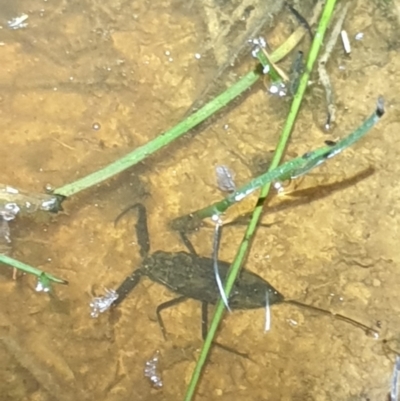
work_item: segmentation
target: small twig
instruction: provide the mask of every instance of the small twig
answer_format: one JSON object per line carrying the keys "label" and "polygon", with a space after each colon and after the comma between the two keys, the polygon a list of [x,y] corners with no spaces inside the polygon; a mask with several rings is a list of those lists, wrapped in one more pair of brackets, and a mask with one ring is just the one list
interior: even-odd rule
{"label": "small twig", "polygon": [[68,149],[75,151],[76,150],[73,146],[72,148],[71,146],[66,144],[60,140],[54,137],[52,137],[53,140],[62,146]]}
{"label": "small twig", "polygon": [[336,109],[334,101],[333,91],[329,76],[326,70],[326,65],[329,59],[333,49],[337,41],[339,35],[346,15],[350,4],[349,1],[343,8],[340,12],[338,21],[337,21],[327,42],[325,49],[325,51],[318,61],[318,70],[320,81],[324,87],[326,96],[326,100],[328,113],[327,119],[324,126],[326,130],[329,130],[331,126],[334,122],[336,118]]}

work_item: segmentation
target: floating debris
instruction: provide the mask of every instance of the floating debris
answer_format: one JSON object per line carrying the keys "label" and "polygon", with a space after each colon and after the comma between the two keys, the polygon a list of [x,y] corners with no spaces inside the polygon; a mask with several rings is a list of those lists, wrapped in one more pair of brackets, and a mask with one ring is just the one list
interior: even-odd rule
{"label": "floating debris", "polygon": [[11,186],[0,184],[0,253],[7,252],[7,244],[11,244],[11,239],[9,222],[15,219],[18,214],[23,213],[33,213],[39,210],[53,212],[60,210],[60,200],[58,197],[48,194],[31,193],[23,192]]}
{"label": "floating debris", "polygon": [[215,226],[213,246],[213,265],[214,273],[219,292],[224,304],[229,312],[232,312],[229,306],[228,300],[223,287],[222,281],[220,277],[218,265],[218,253],[220,241],[222,227],[222,223],[218,216],[213,216],[213,221],[215,221]]}
{"label": "floating debris", "polygon": [[357,33],[355,36],[355,40],[357,41],[361,41],[364,37],[364,33],[362,32]]}
{"label": "floating debris", "polygon": [[266,293],[266,300],[265,319],[265,325],[264,332],[266,332],[270,331],[271,327],[271,318],[270,309],[269,294],[269,290],[267,290]]}
{"label": "floating debris", "polygon": [[91,317],[96,318],[102,313],[103,313],[109,309],[113,303],[118,297],[118,295],[116,291],[115,290],[111,290],[105,289],[105,295],[100,297],[96,297],[90,302],[91,314],[90,312]]}
{"label": "floating debris", "polygon": [[12,29],[16,30],[17,29],[26,28],[28,25],[29,24],[25,21],[28,19],[28,15],[26,14],[22,14],[21,16],[13,18],[7,22],[9,28]]}
{"label": "floating debris", "polygon": [[150,360],[146,361],[144,371],[144,376],[148,378],[150,380],[151,384],[153,387],[158,389],[162,387],[163,385],[162,379],[160,374],[157,369],[160,357],[160,353],[158,349]]}
{"label": "floating debris", "polygon": [[324,54],[321,57],[318,62],[318,68],[319,78],[321,83],[324,87],[326,96],[327,110],[327,118],[324,126],[325,130],[329,130],[334,122],[336,118],[336,108],[334,103],[334,99],[332,86],[326,69],[326,65],[329,59],[333,49],[336,43],[349,7],[350,2],[344,6],[340,12],[339,17],[333,29],[326,46]]}
{"label": "floating debris", "polygon": [[268,89],[269,93],[273,95],[276,95],[280,97],[283,97],[287,95],[287,88],[284,82],[281,81],[279,82],[272,83]]}
{"label": "floating debris", "polygon": [[351,47],[347,32],[344,30],[342,30],[341,33],[341,37],[344,49],[347,55],[349,55],[351,52]]}
{"label": "floating debris", "polygon": [[19,212],[19,207],[14,203],[8,203],[6,204],[0,205],[0,253],[7,253],[9,249],[11,242],[11,234],[10,229],[9,222],[14,219]]}
{"label": "floating debris", "polygon": [[391,385],[390,397],[390,401],[399,401],[399,393],[398,378],[400,370],[400,356],[398,355],[397,354],[396,358],[392,376]]}
{"label": "floating debris", "polygon": [[38,279],[35,289],[36,292],[44,292],[46,293],[50,291],[51,289],[51,284],[49,278],[45,275],[42,274]]}
{"label": "floating debris", "polygon": [[236,190],[236,186],[234,180],[234,174],[227,166],[223,165],[219,165],[215,167],[215,169],[217,180],[217,184],[219,189],[224,192],[233,192]]}
{"label": "floating debris", "polygon": [[282,195],[284,193],[285,189],[283,183],[279,181],[274,181],[272,185],[276,191],[277,191],[278,195]]}
{"label": "floating debris", "polygon": [[266,48],[266,42],[264,38],[263,37],[260,37],[256,38],[250,39],[249,38],[248,43],[254,46],[254,48],[252,52],[252,56],[255,58],[258,58],[257,53],[262,49]]}
{"label": "floating debris", "polygon": [[10,212],[13,216],[11,219],[15,218],[15,215],[19,213],[33,213],[39,210],[49,212],[56,212],[60,210],[60,200],[57,196],[50,194],[29,192],[25,192],[8,185],[0,184],[0,210],[5,210]]}

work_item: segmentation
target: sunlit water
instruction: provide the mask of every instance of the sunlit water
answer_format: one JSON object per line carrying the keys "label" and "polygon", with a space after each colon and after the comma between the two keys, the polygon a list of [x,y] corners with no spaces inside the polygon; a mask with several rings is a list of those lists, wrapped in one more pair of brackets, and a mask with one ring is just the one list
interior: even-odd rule
{"label": "sunlit water", "polygon": [[[287,304],[271,307],[271,329],[264,334],[265,310],[241,311],[225,316],[217,341],[249,355],[249,359],[214,348],[197,390],[196,400],[386,400],[396,351],[400,352],[399,254],[398,250],[400,214],[398,94],[400,90],[399,24],[400,6],[397,1],[355,2],[351,6],[344,26],[351,40],[352,54],[346,57],[339,42],[328,64],[337,108],[336,128],[327,134],[320,130],[325,121],[324,91],[313,75],[287,154],[291,158],[351,132],[373,111],[378,94],[386,97],[387,115],[362,141],[305,178],[294,183],[269,202],[247,260],[247,267],[265,278],[285,296],[345,315],[381,330],[379,341],[352,326]],[[261,82],[233,105],[196,130],[196,135],[181,139],[117,177],[66,201],[61,215],[18,218],[10,223],[13,257],[69,280],[69,286],[55,286],[52,295],[34,292],[36,281],[27,275],[12,281],[12,268],[1,269],[0,350],[0,400],[182,400],[201,347],[200,304],[192,300],[162,312],[169,338],[165,342],[156,320],[155,307],[176,295],[145,278],[117,310],[91,318],[89,305],[93,298],[113,289],[141,263],[134,227],[136,214],[127,214],[115,228],[113,221],[124,208],[140,200],[147,207],[152,250],[178,251],[185,249],[177,234],[167,229],[169,220],[210,204],[224,195],[218,188],[214,168],[227,165],[234,173],[237,187],[266,169],[291,100],[270,96]],[[58,187],[103,167],[176,124],[228,60],[232,43],[236,46],[260,6],[257,2],[203,2],[53,1],[0,1],[2,67],[0,73],[1,183],[40,193],[47,184]],[[272,49],[278,46],[299,24],[286,8],[264,32]],[[242,238],[244,225],[224,229],[219,258],[231,261]],[[233,69],[221,74],[212,94],[256,64],[248,52]],[[199,255],[211,256],[213,227],[205,227],[190,236]],[[156,370],[162,375],[162,388],[154,388],[144,373],[145,365],[159,354]],[[7,22],[26,13],[25,28],[10,29]],[[310,44],[307,36],[299,47],[306,53]],[[363,31],[362,41],[353,37]],[[281,67],[289,69],[290,58]],[[310,15],[309,6],[302,13]]]}

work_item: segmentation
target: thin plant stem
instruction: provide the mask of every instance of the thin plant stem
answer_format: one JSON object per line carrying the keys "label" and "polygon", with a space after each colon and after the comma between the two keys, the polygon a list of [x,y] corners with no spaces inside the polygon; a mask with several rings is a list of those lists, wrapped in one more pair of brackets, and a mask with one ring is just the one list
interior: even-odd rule
{"label": "thin plant stem", "polygon": [[[253,85],[262,74],[255,69],[247,74],[221,94],[208,103],[196,112],[185,119],[172,128],[146,144],[136,149],[122,158],[95,172],[74,182],[56,189],[53,192],[61,197],[68,197],[102,182],[127,169],[138,163],[183,135],[193,128],[224,107]],[[271,54],[271,61],[275,63],[284,58],[297,45],[304,35],[304,30],[301,26],[289,37],[287,41]]]}
{"label": "thin plant stem", "polygon": [[[312,151],[308,152],[301,156],[284,163],[271,170],[271,169],[247,183],[225,198],[204,208],[184,216],[179,217],[175,220],[187,221],[189,217],[201,219],[221,215],[230,207],[264,185],[269,184],[275,181],[283,181],[300,177],[338,154],[355,143],[368,133],[371,128],[378,122],[383,113],[383,98],[379,98],[377,107],[372,115],[367,119],[354,131],[342,139],[332,146],[325,146]],[[178,226],[180,223],[172,223]]]}
{"label": "thin plant stem", "polygon": [[[282,158],[301,104],[302,99],[308,83],[309,77],[323,41],[324,36],[335,7],[336,0],[327,0],[315,35],[310,49],[305,70],[300,81],[299,86],[292,102],[291,108],[275,152],[270,168],[271,171],[278,166]],[[202,371],[210,349],[224,312],[224,305],[221,298],[217,304],[211,324],[210,328],[205,340],[185,396],[185,401],[191,401],[193,397]],[[250,244],[251,239],[253,235],[261,214],[262,208],[262,204],[255,209],[251,220],[227,277],[225,288],[225,293],[228,297],[238,274]],[[261,189],[260,198],[264,200],[269,191],[271,183],[268,183]]]}
{"label": "thin plant stem", "polygon": [[26,273],[36,276],[39,280],[52,282],[60,284],[69,284],[66,280],[58,278],[48,273],[19,261],[3,254],[0,254],[0,262],[8,265],[20,270]]}

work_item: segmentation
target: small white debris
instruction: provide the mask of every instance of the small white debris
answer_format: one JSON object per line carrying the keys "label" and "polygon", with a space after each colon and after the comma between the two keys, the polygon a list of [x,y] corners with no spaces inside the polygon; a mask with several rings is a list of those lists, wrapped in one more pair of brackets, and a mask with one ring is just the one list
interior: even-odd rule
{"label": "small white debris", "polygon": [[226,123],[223,127],[224,130],[228,130],[229,129],[229,125],[227,124]]}
{"label": "small white debris", "polygon": [[257,38],[249,39],[248,42],[253,45],[256,46],[260,46],[258,47],[265,48],[266,46],[266,42],[264,38],[263,37],[259,37]]}
{"label": "small white debris", "polygon": [[293,319],[287,319],[287,322],[292,326],[296,327],[298,324],[298,322]]}
{"label": "small white debris", "polygon": [[282,182],[277,181],[276,180],[273,184],[274,189],[276,190],[278,195],[283,195],[285,193],[285,189]]}
{"label": "small white debris", "polygon": [[96,131],[100,130],[101,126],[98,122],[94,122],[92,125],[92,129]]}
{"label": "small white debris", "polygon": [[6,204],[1,207],[0,208],[0,217],[4,219],[5,221],[9,221],[13,220],[20,211],[20,207],[15,203],[11,202]]}
{"label": "small white debris", "polygon": [[168,50],[166,50],[165,53],[166,56],[170,56],[171,54],[172,53]]}
{"label": "small white debris", "polygon": [[6,192],[12,194],[18,194],[19,192],[18,190],[12,187],[7,185],[5,189]]}
{"label": "small white debris", "polygon": [[267,289],[266,294],[266,301],[265,320],[265,325],[264,332],[266,332],[270,331],[271,327],[271,320],[270,309],[269,296],[269,292]]}
{"label": "small white debris", "polygon": [[377,331],[371,330],[369,330],[366,332],[367,336],[368,336],[376,340],[380,339],[379,338],[379,333]]}
{"label": "small white debris", "polygon": [[217,223],[221,221],[220,216],[217,214],[215,214],[211,216],[211,220]]}
{"label": "small white debris", "polygon": [[229,312],[231,312],[226,294],[220,277],[218,265],[218,255],[220,239],[221,233],[222,223],[220,220],[216,222],[214,233],[213,248],[213,263],[214,273],[217,285],[223,302]]}
{"label": "small white debris", "polygon": [[355,40],[359,41],[363,39],[364,37],[364,33],[362,32],[358,32],[355,36]]}
{"label": "small white debris", "polygon": [[45,285],[44,285],[42,281],[38,280],[37,285],[36,283],[35,291],[40,292],[44,292],[46,293],[50,291],[50,287]]}
{"label": "small white debris", "polygon": [[217,184],[219,189],[224,192],[234,192],[236,188],[236,186],[234,180],[234,173],[227,166],[223,165],[219,165],[215,167],[215,169],[217,180]]}
{"label": "small white debris", "polygon": [[270,67],[267,63],[263,68],[263,74],[266,75],[270,72]]}
{"label": "small white debris", "polygon": [[246,196],[246,194],[244,193],[238,193],[234,198],[236,202],[238,202],[245,198]]}
{"label": "small white debris", "polygon": [[101,297],[95,297],[90,303],[91,313],[91,317],[96,318],[98,317],[100,313],[103,313],[109,309],[114,301],[118,298],[118,295],[115,290],[110,290],[106,289],[105,291],[105,295]]}
{"label": "small white debris", "polygon": [[398,355],[397,354],[393,370],[391,383],[390,400],[391,401],[398,401],[399,395],[399,391],[398,380],[400,369],[400,356]]}
{"label": "small white debris", "polygon": [[257,55],[261,48],[266,48],[266,42],[264,38],[260,37],[259,38],[249,39],[248,42],[249,44],[253,45],[252,56],[257,59]]}
{"label": "small white debris", "polygon": [[43,201],[40,205],[41,210],[46,211],[50,211],[55,209],[57,204],[57,199],[58,198],[54,197],[48,200]]}
{"label": "small white debris", "polygon": [[250,188],[245,192],[239,192],[234,196],[234,200],[237,202],[241,201],[243,199],[254,191],[257,188]]}
{"label": "small white debris", "polygon": [[287,90],[286,85],[282,82],[277,82],[279,83],[272,83],[270,87],[269,88],[269,93],[273,95],[278,95],[279,97],[283,97],[286,96],[287,92]]}
{"label": "small white debris", "polygon": [[200,60],[201,58],[201,54],[197,53],[195,53],[194,57],[196,58],[194,59]]}
{"label": "small white debris", "polygon": [[7,22],[9,28],[12,29],[18,29],[25,28],[28,26],[28,22],[24,22],[28,19],[28,15],[26,14],[22,14],[21,16],[13,18]]}
{"label": "small white debris", "polygon": [[341,37],[343,45],[345,52],[345,53],[349,55],[351,52],[351,47],[347,32],[344,30],[342,30],[341,33]]}
{"label": "small white debris", "polygon": [[144,371],[144,376],[148,378],[150,382],[153,387],[158,389],[162,387],[163,385],[162,379],[160,374],[157,369],[159,361],[160,353],[158,349],[150,360],[146,361]]}

